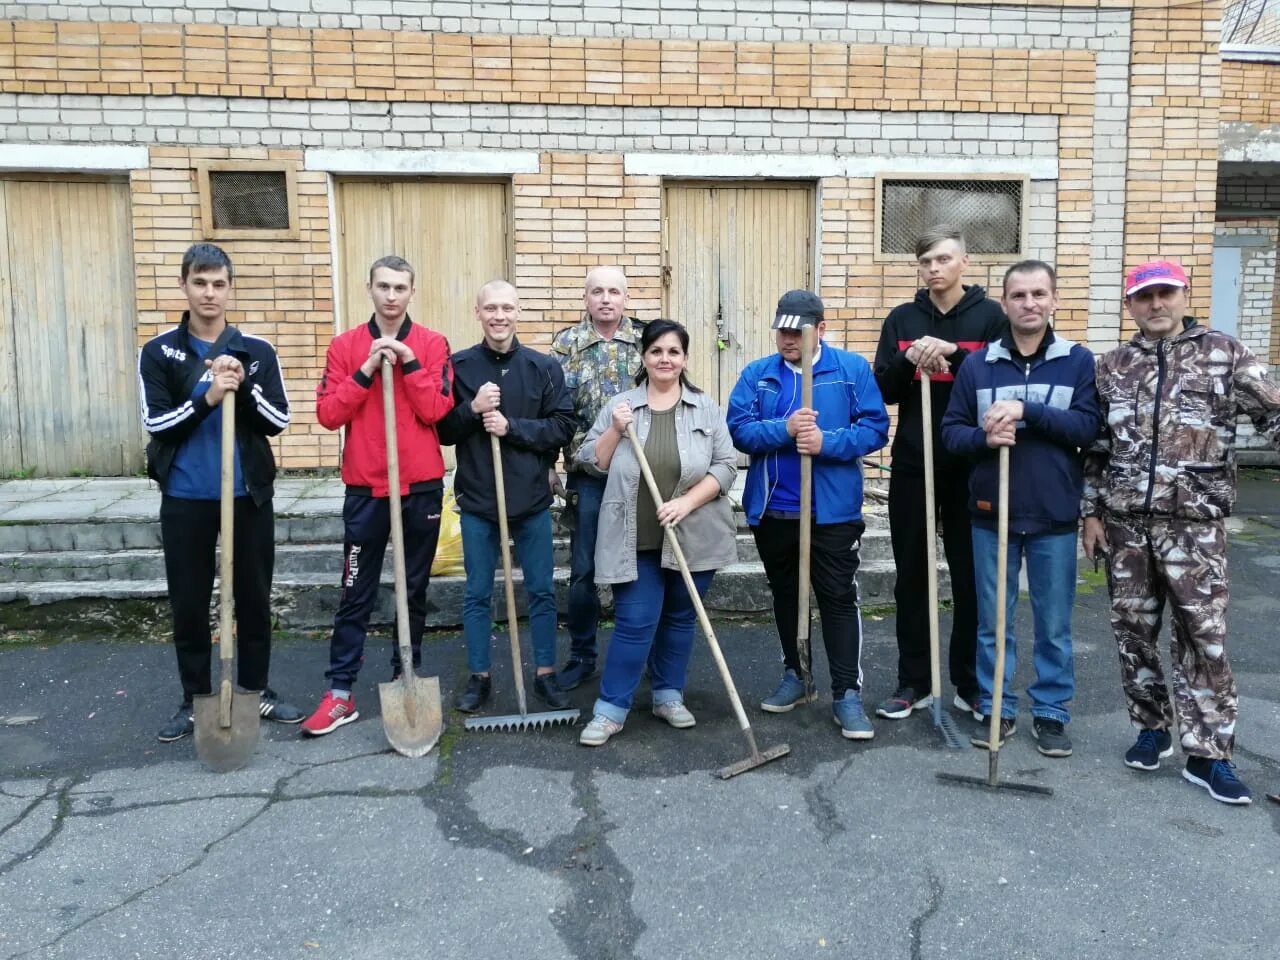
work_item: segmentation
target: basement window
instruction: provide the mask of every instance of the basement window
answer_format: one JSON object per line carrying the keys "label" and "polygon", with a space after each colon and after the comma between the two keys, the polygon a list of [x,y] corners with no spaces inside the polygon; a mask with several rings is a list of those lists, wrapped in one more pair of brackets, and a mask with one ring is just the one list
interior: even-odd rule
{"label": "basement window", "polygon": [[981,256],[1023,257],[1026,246],[1026,206],[1029,193],[1029,178],[999,175],[944,178],[924,175],[878,175],[876,187],[876,251],[880,260],[914,259],[915,238],[943,223],[957,227],[965,234],[968,254]]}
{"label": "basement window", "polygon": [[197,171],[202,231],[205,239],[299,239],[297,201],[296,166],[286,163],[227,161],[205,161],[197,163]]}

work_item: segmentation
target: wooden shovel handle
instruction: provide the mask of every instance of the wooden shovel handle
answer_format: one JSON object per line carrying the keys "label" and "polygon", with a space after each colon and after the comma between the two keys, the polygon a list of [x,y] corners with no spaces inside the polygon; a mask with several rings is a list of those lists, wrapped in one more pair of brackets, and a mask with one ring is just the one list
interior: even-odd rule
{"label": "wooden shovel handle", "polygon": [[[415,672],[413,668],[407,599],[407,584],[399,470],[399,464],[394,387],[394,366],[390,358],[383,356],[381,368],[388,484],[389,516],[392,545],[398,650],[400,654],[402,675],[406,690],[410,689]],[[407,695],[406,704],[412,704],[413,698]]]}
{"label": "wooden shovel handle", "polygon": [[233,627],[234,605],[234,529],[235,427],[236,395],[234,391],[226,391],[221,399],[220,530],[219,648],[220,666],[219,725],[224,728],[231,727],[232,699],[232,666],[234,651]]}
{"label": "wooden shovel handle", "polygon": [[940,639],[937,558],[936,492],[935,488],[931,378],[927,371],[920,369],[923,461],[925,480],[925,497],[926,561],[928,592],[927,596],[931,679],[931,693],[936,703],[941,700]]}
{"label": "wooden shovel handle", "polygon": [[999,734],[1002,711],[1003,685],[1006,648],[1006,632],[1008,532],[1009,466],[1009,447],[1002,445],[999,449],[999,474],[996,577],[995,662],[989,732],[989,746],[994,755],[1000,748]]}
{"label": "wooden shovel handle", "polygon": [[[810,660],[810,600],[812,521],[812,486],[813,464],[811,455],[802,454],[800,458],[799,519],[799,559],[797,641],[800,674],[807,694],[813,685]],[[813,355],[816,345],[816,329],[812,324],[802,327],[801,361],[802,381],[801,405],[806,408],[813,407]]]}
{"label": "wooden shovel handle", "polygon": [[495,434],[490,434],[491,447],[498,513],[500,546],[503,568],[508,632],[511,650],[514,683],[521,717],[528,714],[518,630],[518,622],[514,592],[505,489],[504,473],[502,463],[500,438]]}

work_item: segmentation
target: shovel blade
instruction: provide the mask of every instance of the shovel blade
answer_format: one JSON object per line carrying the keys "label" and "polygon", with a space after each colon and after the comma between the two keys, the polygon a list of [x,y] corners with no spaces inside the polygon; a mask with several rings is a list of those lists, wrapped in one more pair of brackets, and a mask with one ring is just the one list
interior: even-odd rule
{"label": "shovel blade", "polygon": [[716,776],[724,781],[791,753],[789,745],[784,743],[766,749],[750,756],[745,759],[729,765],[716,771]]}
{"label": "shovel blade", "polygon": [[438,677],[417,678],[409,672],[398,680],[378,684],[384,732],[392,748],[404,756],[415,758],[425,756],[438,742],[444,729],[441,693]]}
{"label": "shovel blade", "polygon": [[246,692],[233,691],[230,696],[230,726],[223,726],[220,694],[198,695],[193,697],[194,739],[197,756],[212,771],[222,773],[238,770],[248,762],[254,751],[259,738],[261,693],[252,691]]}

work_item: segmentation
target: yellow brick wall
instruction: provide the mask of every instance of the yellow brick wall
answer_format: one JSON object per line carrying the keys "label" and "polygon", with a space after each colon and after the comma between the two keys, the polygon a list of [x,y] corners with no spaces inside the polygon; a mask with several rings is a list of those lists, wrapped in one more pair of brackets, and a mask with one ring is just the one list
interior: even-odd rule
{"label": "yellow brick wall", "polygon": [[1223,61],[1222,66],[1222,83],[1221,122],[1245,122],[1263,125],[1280,124],[1280,64],[1233,61]]}
{"label": "yellow brick wall", "polygon": [[[298,177],[300,240],[217,240],[231,257],[235,270],[230,320],[248,333],[272,340],[280,356],[292,409],[291,427],[273,442],[282,466],[302,468],[337,464],[337,437],[317,425],[314,412],[314,389],[323,368],[324,352],[333,334],[332,274],[326,175],[300,171]],[[200,215],[195,172],[196,160],[229,158],[228,149],[152,147],[149,169],[136,171],[131,177],[139,344],[174,325],[187,303],[178,286],[182,254],[200,237]],[[301,169],[302,153],[296,151],[236,149],[236,158],[293,162]]]}

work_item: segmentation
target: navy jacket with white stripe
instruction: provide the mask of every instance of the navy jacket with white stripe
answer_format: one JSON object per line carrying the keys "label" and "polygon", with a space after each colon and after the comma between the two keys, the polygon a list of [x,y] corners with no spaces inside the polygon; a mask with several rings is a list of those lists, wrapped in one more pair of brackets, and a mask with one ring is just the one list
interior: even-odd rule
{"label": "navy jacket with white stripe", "polygon": [[1073,530],[1077,524],[1083,483],[1083,450],[1091,444],[1102,426],[1091,350],[1047,332],[1036,355],[1028,360],[1013,355],[1010,335],[970,354],[961,364],[941,426],[942,439],[949,452],[975,462],[969,478],[970,509],[974,524],[991,529],[996,526],[998,503],[998,450],[987,446],[982,423],[987,409],[997,400],[1022,400],[1025,418],[1017,424],[1015,445],[1010,449],[1009,532],[1030,535]]}
{"label": "navy jacket with white stripe", "polygon": [[[187,384],[199,382],[194,372],[204,364],[190,347],[188,327],[189,315],[185,311],[177,327],[148,341],[139,353],[138,370],[143,425],[152,439],[147,447],[148,475],[164,489],[176,452],[213,409],[201,397],[193,400]],[[277,356],[270,342],[233,329],[223,352],[239,359],[246,371],[246,380],[237,392],[236,431],[241,467],[250,496],[259,507],[272,498],[276,466],[267,438],[281,433],[289,424],[289,405]]]}

